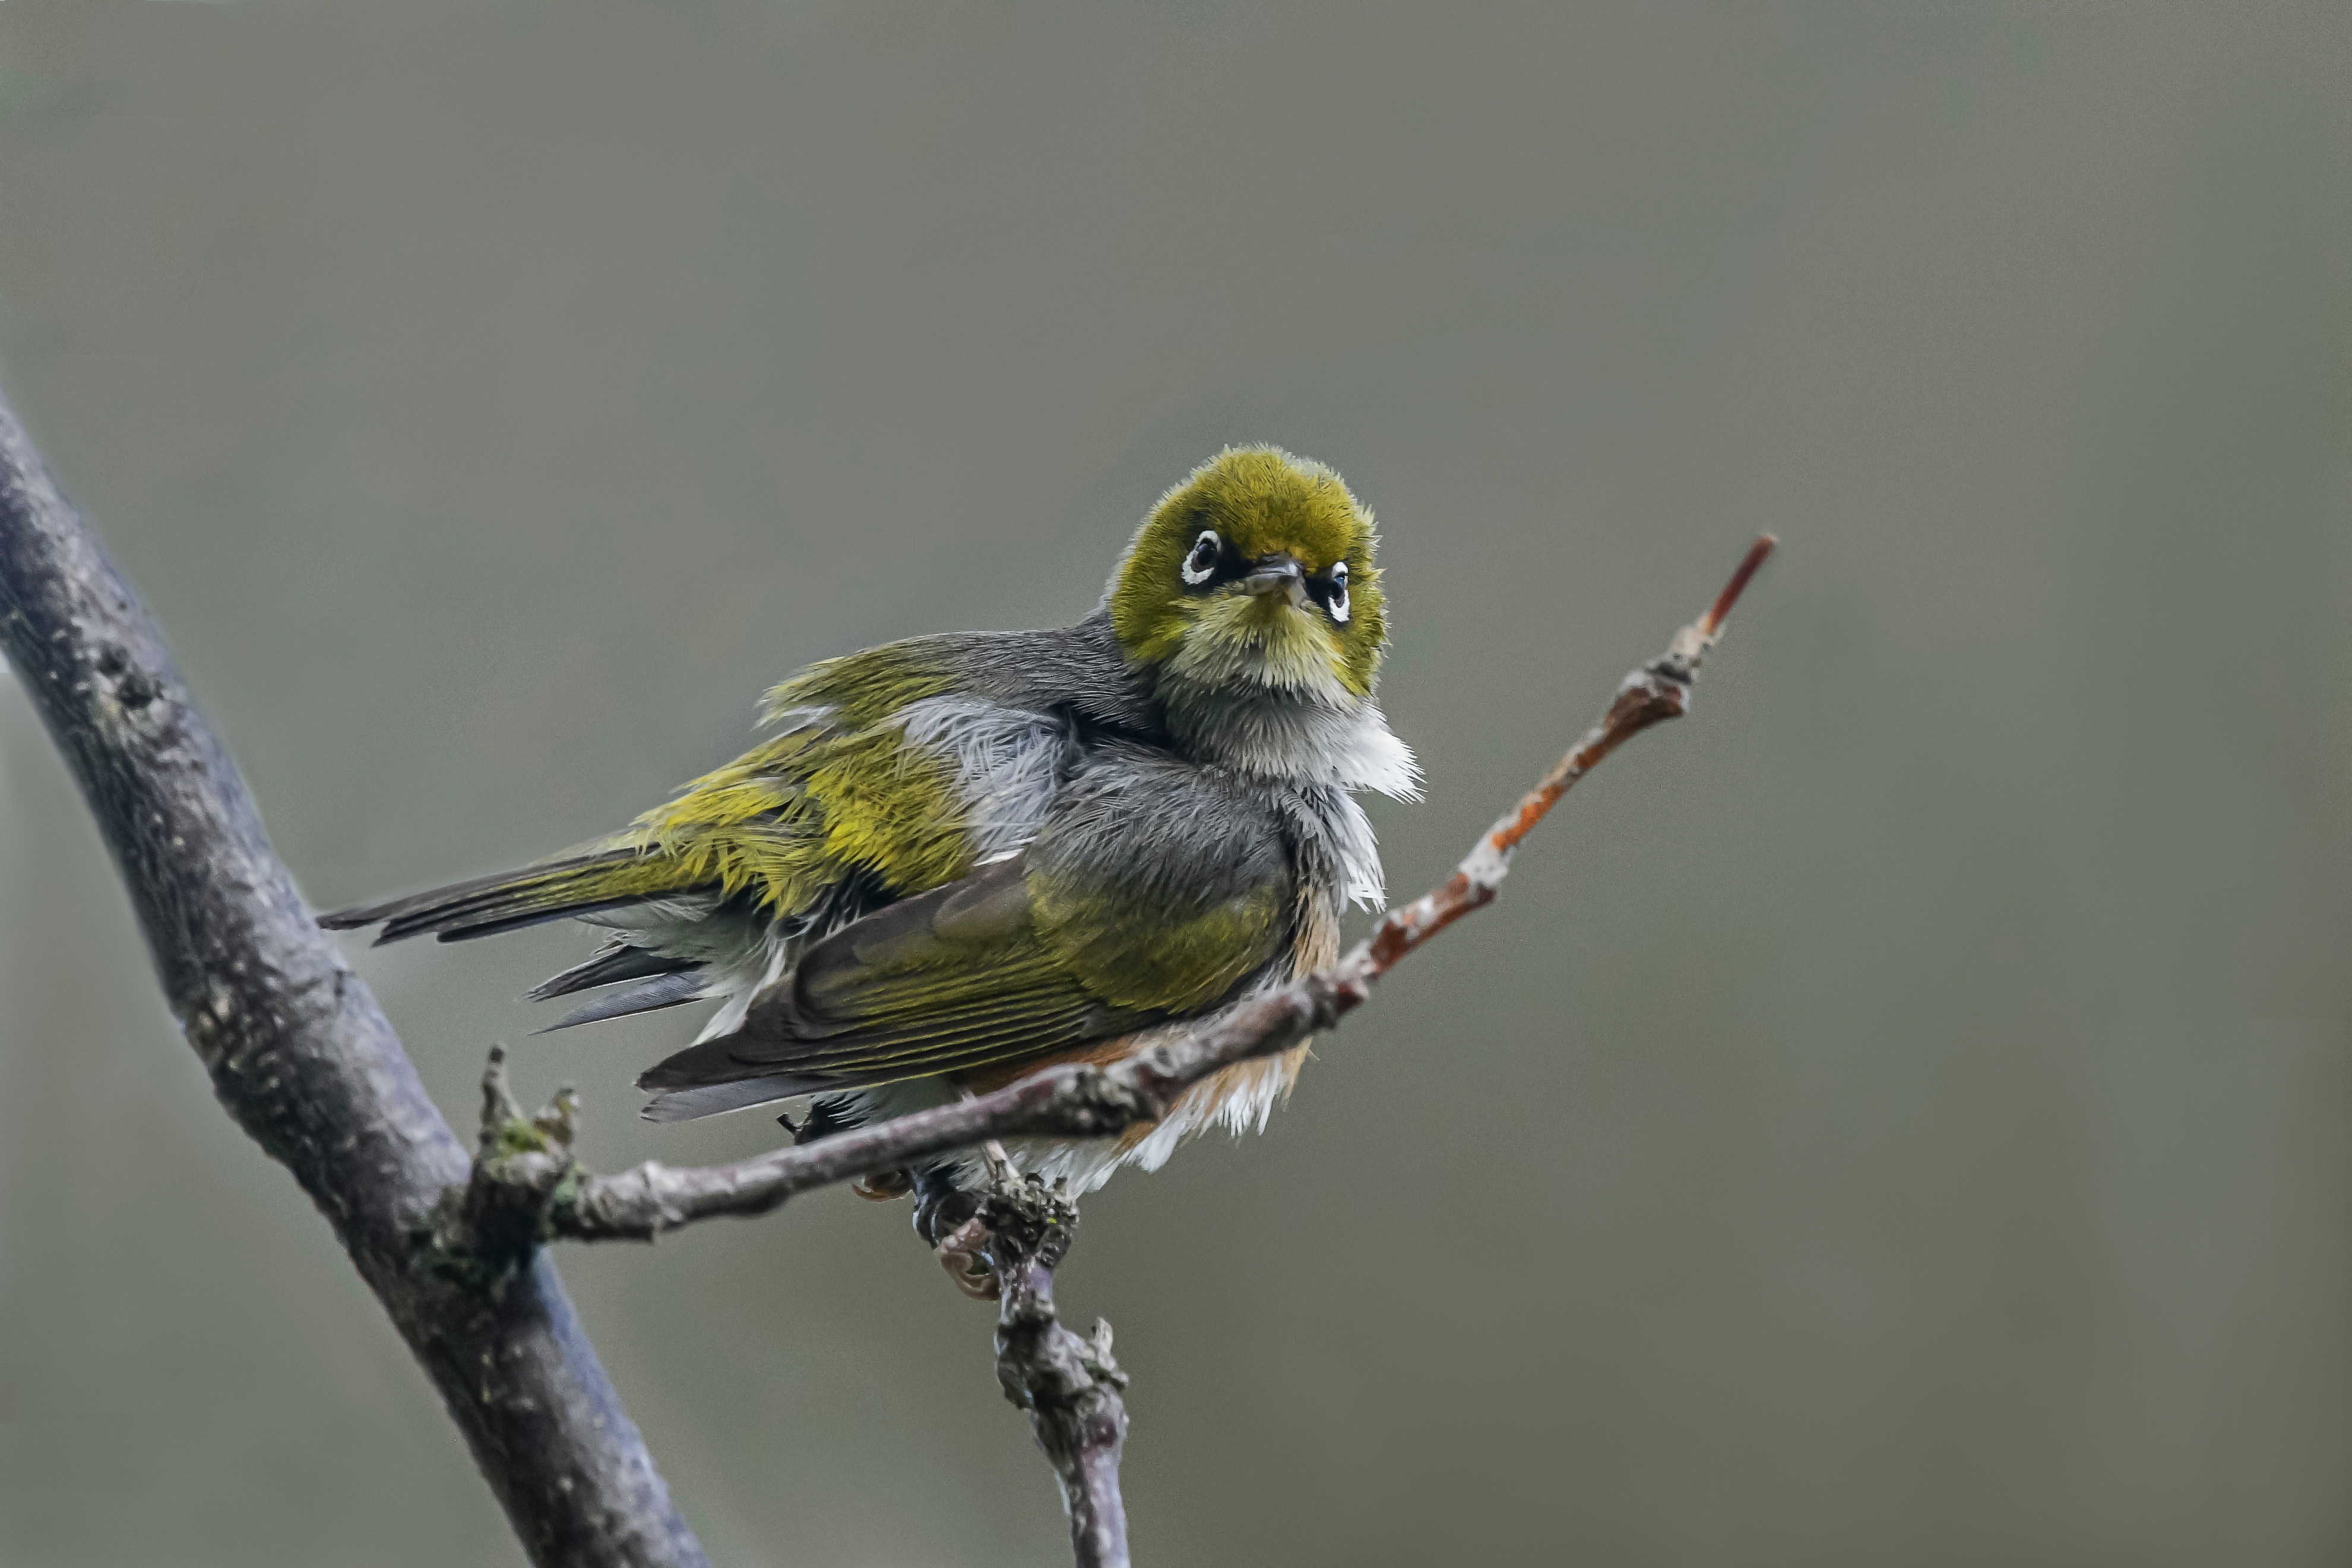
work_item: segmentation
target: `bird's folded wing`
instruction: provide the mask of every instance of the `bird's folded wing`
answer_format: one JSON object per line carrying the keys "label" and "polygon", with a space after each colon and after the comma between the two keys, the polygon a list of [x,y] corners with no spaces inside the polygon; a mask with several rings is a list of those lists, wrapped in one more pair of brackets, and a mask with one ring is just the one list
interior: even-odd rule
{"label": "bird's folded wing", "polygon": [[1035,926],[1021,857],[983,867],[965,879],[877,910],[814,946],[778,989],[751,1009],[738,1031],[683,1051],[643,1074],[640,1087],[670,1090],[757,1078],[806,1079],[805,1090],[844,1088],[932,1074],[1110,1036],[1144,1020],[1145,1014],[1105,1005],[1054,954]]}
{"label": "bird's folded wing", "polygon": [[1140,841],[1122,832],[1112,853],[1100,840],[1106,819],[1099,810],[1080,810],[1049,824],[1028,851],[865,916],[815,945],[734,1033],[691,1047],[646,1072],[639,1086],[669,1091],[759,1078],[797,1092],[841,1089],[956,1071],[1075,1047],[1211,1008],[1282,951],[1292,898],[1289,862],[1266,835],[1238,834],[1250,852],[1236,854],[1231,816],[1215,816],[1198,842],[1180,831],[1160,831]]}

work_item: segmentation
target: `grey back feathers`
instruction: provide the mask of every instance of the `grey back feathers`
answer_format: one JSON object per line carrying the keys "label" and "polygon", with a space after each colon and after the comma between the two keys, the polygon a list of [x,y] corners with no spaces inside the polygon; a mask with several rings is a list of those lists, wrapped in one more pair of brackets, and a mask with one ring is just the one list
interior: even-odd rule
{"label": "grey back feathers", "polygon": [[904,709],[903,733],[910,746],[943,758],[953,768],[954,788],[963,802],[978,860],[983,863],[1014,852],[1034,837],[1059,787],[1076,765],[1079,753],[1078,739],[1067,720],[973,696],[951,695],[919,699]]}

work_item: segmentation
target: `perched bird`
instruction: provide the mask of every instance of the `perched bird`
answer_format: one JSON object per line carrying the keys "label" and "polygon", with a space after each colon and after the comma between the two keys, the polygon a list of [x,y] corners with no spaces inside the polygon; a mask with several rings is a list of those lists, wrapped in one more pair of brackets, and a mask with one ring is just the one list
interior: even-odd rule
{"label": "perched bird", "polygon": [[[532,867],[321,917],[334,929],[382,925],[381,943],[431,932],[447,943],[571,916],[610,931],[595,956],[539,986],[533,998],[598,992],[554,1028],[703,1000],[720,1003],[696,1042],[642,1074],[659,1122],[811,1096],[807,1136],[984,1092],[1050,1061],[1114,1061],[1173,1029],[1330,961],[1346,904],[1378,905],[1382,879],[1372,832],[1351,791],[1412,797],[1418,772],[1373,700],[1387,629],[1372,518],[1333,470],[1268,446],[1225,449],[1160,498],[1131,539],[1097,610],[1063,630],[926,635],[814,664],[768,695],[765,740],[614,836]],[[1155,1169],[1185,1137],[1210,1125],[1260,1129],[1301,1068],[1306,1047],[1204,1079],[1161,1121],[1116,1140],[1015,1145],[1015,1165],[1085,1192],[1129,1162]],[[961,1166],[927,1174],[954,1185]]]}

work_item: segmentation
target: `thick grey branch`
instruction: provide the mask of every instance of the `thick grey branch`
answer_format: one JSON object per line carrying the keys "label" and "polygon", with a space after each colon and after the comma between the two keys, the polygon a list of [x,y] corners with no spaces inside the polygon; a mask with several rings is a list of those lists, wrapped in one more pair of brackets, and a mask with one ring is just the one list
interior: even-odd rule
{"label": "thick grey branch", "polygon": [[578,1325],[557,1275],[543,1256],[524,1254],[499,1289],[423,1267],[415,1234],[445,1188],[467,1179],[469,1158],[430,1101],[373,998],[320,932],[267,840],[255,807],[226,750],[195,706],[157,627],[54,482],[12,413],[0,402],[0,643],[69,765],[114,856],[146,936],[168,1003],[230,1113],[308,1192],[436,1384],[534,1562],[545,1565],[700,1565],[704,1560]]}

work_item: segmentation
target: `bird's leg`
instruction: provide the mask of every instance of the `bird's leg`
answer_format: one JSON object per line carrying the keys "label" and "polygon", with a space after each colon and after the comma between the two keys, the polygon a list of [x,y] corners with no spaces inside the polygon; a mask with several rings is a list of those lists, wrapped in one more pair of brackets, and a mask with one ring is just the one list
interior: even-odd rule
{"label": "bird's leg", "polygon": [[[1004,1192],[1019,1183],[1020,1176],[1002,1142],[991,1137],[980,1149],[985,1176],[978,1191],[957,1186],[952,1165],[930,1166],[907,1178],[917,1197],[915,1224],[918,1233],[934,1247],[935,1256],[960,1291],[976,1300],[999,1300],[1000,1285],[984,1249],[991,1235],[982,1213],[989,1196]],[[898,1196],[894,1193],[868,1193],[862,1181],[857,1187],[863,1197]],[[961,1097],[972,1098],[972,1091],[959,1084]]]}
{"label": "bird's leg", "polygon": [[935,1166],[924,1168],[912,1178],[916,1198],[914,1224],[919,1235],[934,1249],[935,1256],[961,1291],[975,1299],[996,1299],[996,1282],[981,1252],[989,1234],[980,1218],[984,1194],[956,1186],[951,1166]]}

